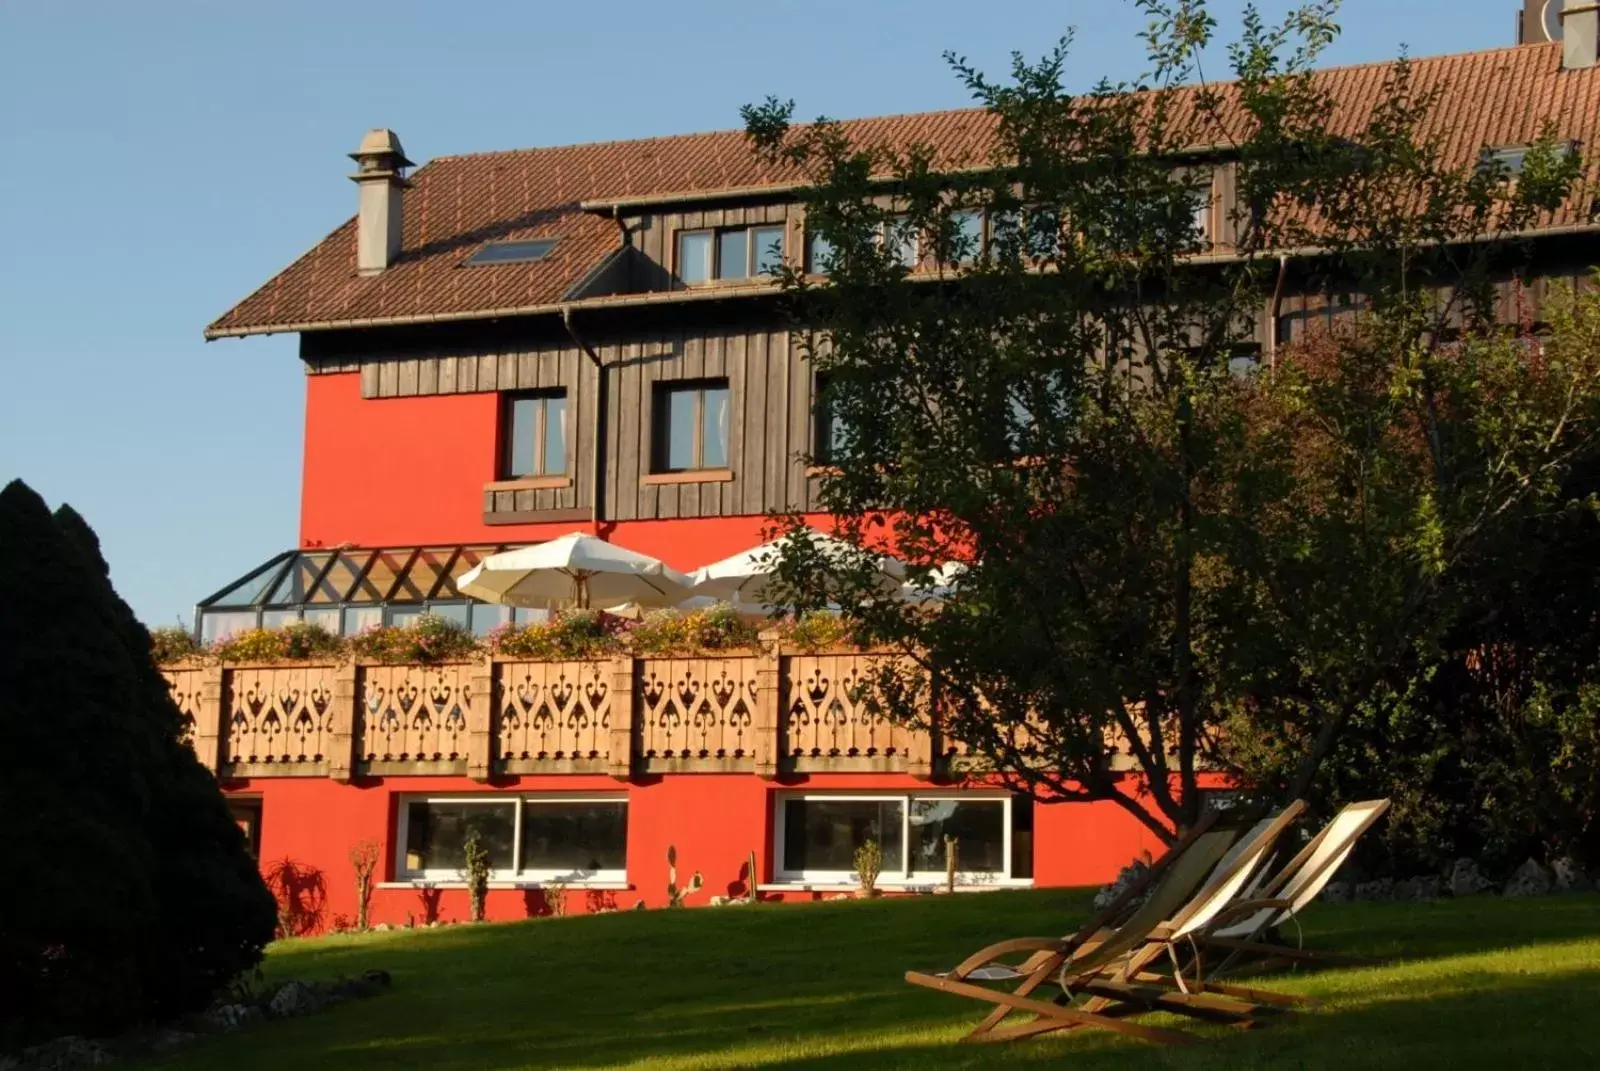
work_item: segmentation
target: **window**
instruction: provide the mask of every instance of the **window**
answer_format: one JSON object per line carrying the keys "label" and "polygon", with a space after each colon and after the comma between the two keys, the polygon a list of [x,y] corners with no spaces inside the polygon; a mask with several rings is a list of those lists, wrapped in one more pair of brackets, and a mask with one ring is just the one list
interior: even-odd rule
{"label": "window", "polygon": [[976,209],[962,209],[952,213],[950,218],[953,226],[955,247],[953,252],[956,263],[971,263],[979,259],[984,253],[983,230],[983,211]]}
{"label": "window", "polygon": [[658,384],[654,408],[653,471],[670,472],[726,468],[729,462],[728,438],[730,398],[726,379]]}
{"label": "window", "polygon": [[890,254],[897,263],[908,270],[915,270],[920,258],[919,237],[908,215],[895,215],[884,221],[882,239]]}
{"label": "window", "polygon": [[618,798],[516,797],[464,798],[403,798],[400,816],[396,874],[401,880],[462,881],[464,847],[468,834],[475,830],[489,855],[492,881],[624,881],[626,868],[626,800]]}
{"label": "window", "polygon": [[829,240],[822,233],[813,231],[808,234],[805,271],[809,274],[828,274],[833,270],[834,248]]}
{"label": "window", "polygon": [[1193,225],[1195,240],[1204,249],[1209,249],[1214,243],[1214,231],[1215,203],[1211,183],[1207,182],[1196,186],[1192,195],[1194,199],[1193,216]]}
{"label": "window", "polygon": [[1521,174],[1531,146],[1518,146],[1483,150],[1479,159],[1479,171],[1497,170],[1507,177],[1514,177]]}
{"label": "window", "polygon": [[258,798],[249,798],[229,797],[227,803],[230,814],[243,834],[247,849],[252,858],[258,859],[260,854],[262,805],[262,800]]}
{"label": "window", "polygon": [[678,240],[678,278],[687,285],[698,285],[714,280],[741,280],[772,274],[783,265],[785,228],[781,225],[762,225],[753,227],[679,232]]}
{"label": "window", "polygon": [[1054,209],[1041,206],[1030,206],[1024,212],[1016,210],[1002,210],[994,213],[991,230],[991,250],[1015,242],[1020,257],[1041,259],[1053,256],[1057,253],[1061,235],[1060,216]]}
{"label": "window", "polygon": [[481,265],[540,261],[546,258],[557,244],[555,239],[523,240],[490,242],[479,249],[466,260],[465,264],[473,266]]}
{"label": "window", "polygon": [[815,382],[813,459],[816,463],[825,465],[833,463],[839,456],[844,442],[843,425],[830,396],[831,376],[819,373]]}
{"label": "window", "polygon": [[796,795],[779,800],[777,822],[779,881],[842,883],[855,881],[854,852],[867,839],[877,840],[884,851],[881,882],[885,884],[931,884],[945,879],[945,836],[957,838],[958,881],[968,884],[1031,880],[1032,871],[1032,800],[998,794],[966,793],[939,795]]}
{"label": "window", "polygon": [[505,396],[503,420],[501,478],[510,479],[564,474],[566,470],[566,394],[561,391],[536,394],[513,394]]}

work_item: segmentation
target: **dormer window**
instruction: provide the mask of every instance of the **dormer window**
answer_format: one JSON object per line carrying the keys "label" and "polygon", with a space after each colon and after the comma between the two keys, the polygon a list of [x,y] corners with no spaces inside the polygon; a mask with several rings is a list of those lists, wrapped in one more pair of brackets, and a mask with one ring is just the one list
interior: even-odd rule
{"label": "dormer window", "polygon": [[785,229],[781,224],[687,231],[679,232],[677,242],[677,276],[684,285],[702,285],[714,281],[751,279],[771,275],[783,266]]}
{"label": "dormer window", "polygon": [[464,263],[471,266],[494,264],[539,262],[547,258],[557,243],[556,239],[543,238],[537,239],[490,242],[484,245],[468,258]]}
{"label": "dormer window", "polygon": [[1495,170],[1507,177],[1515,177],[1521,174],[1531,146],[1513,146],[1494,149],[1485,149],[1480,155],[1478,167],[1481,172]]}

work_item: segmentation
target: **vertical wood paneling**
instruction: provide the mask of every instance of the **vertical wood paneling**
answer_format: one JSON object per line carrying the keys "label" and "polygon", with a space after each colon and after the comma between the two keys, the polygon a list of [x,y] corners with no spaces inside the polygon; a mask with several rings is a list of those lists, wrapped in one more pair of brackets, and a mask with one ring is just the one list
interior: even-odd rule
{"label": "vertical wood paneling", "polygon": [[398,377],[399,373],[398,362],[386,362],[380,367],[378,397],[396,397],[398,392]]}
{"label": "vertical wood paneling", "polygon": [[728,359],[731,387],[742,400],[738,413],[741,425],[735,433],[737,460],[734,466],[735,480],[731,490],[739,496],[737,502],[729,504],[729,512],[751,514],[763,512],[765,477],[761,447],[765,427],[766,375],[759,358],[761,351],[758,337],[742,331],[731,339]]}
{"label": "vertical wood paneling", "polygon": [[440,394],[451,394],[457,391],[457,379],[456,374],[457,358],[453,356],[441,356],[437,363],[437,388]]}
{"label": "vertical wood paneling", "polygon": [[784,470],[785,506],[803,507],[805,498],[804,467],[797,455],[801,452],[801,443],[810,424],[809,409],[811,392],[807,381],[807,369],[796,348],[790,344],[787,332],[773,333],[774,345],[778,352],[778,362],[784,367],[790,400],[783,447],[779,458]]}
{"label": "vertical wood paneling", "polygon": [[360,376],[361,394],[363,398],[374,398],[379,397],[381,366],[374,362],[369,362],[362,365]]}

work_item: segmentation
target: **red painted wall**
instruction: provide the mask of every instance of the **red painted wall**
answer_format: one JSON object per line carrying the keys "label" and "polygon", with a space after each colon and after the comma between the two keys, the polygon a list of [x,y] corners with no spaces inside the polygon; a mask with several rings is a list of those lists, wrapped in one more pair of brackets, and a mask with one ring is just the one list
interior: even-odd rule
{"label": "red painted wall", "polygon": [[[308,376],[300,532],[301,547],[351,545],[366,547],[486,542],[522,543],[548,539],[576,529],[589,530],[586,524],[485,525],[482,518],[482,486],[495,477],[498,394],[486,393],[373,400],[362,399],[358,372]],[[759,545],[766,518],[757,516],[606,523],[601,534],[613,542],[656,557],[684,571]],[[811,522],[825,528],[827,518],[818,516]]]}

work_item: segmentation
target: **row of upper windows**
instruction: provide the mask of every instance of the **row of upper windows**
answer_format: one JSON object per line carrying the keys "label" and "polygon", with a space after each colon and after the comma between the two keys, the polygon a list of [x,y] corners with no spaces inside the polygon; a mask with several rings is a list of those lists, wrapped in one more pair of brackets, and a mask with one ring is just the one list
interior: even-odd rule
{"label": "row of upper windows", "polygon": [[[664,473],[725,469],[730,461],[731,394],[726,378],[666,381],[656,385],[651,408],[650,471]],[[556,476],[567,474],[569,433],[567,395],[564,389],[505,394],[501,412],[501,440],[500,479],[513,479]],[[817,455],[825,457],[838,436],[835,420],[826,406],[819,405],[816,416]]]}
{"label": "row of upper windows", "polygon": [[[677,231],[674,273],[679,282],[689,287],[772,276],[781,270],[788,255],[785,226],[764,224],[760,225]],[[1054,252],[1063,230],[1057,214],[1044,209],[992,214],[980,209],[962,209],[951,213],[958,263],[970,263],[984,256],[1010,235],[1022,244],[1024,255],[1040,258]],[[907,271],[929,266],[930,258],[920,235],[903,214],[884,221],[878,237]],[[1205,247],[1214,241],[1216,206],[1210,186],[1196,186],[1193,222],[1196,238]],[[833,249],[822,233],[807,233],[804,270],[812,275],[826,275],[832,267]]]}

